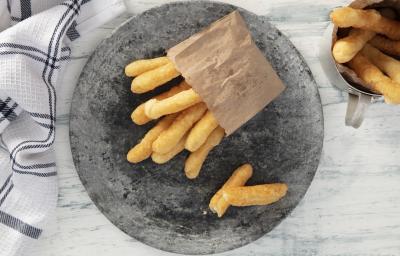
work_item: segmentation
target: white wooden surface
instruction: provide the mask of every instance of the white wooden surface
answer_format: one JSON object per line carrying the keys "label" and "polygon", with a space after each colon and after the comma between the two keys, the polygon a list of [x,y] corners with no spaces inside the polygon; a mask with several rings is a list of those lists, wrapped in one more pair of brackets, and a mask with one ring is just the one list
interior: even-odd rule
{"label": "white wooden surface", "polygon": [[[346,4],[348,0],[243,0],[226,1],[261,15],[268,15],[271,21],[294,43],[306,60],[312,71],[318,84],[324,108],[325,137],[322,157],[318,171],[312,184],[304,199],[288,218],[271,232],[252,244],[223,254],[224,255],[400,255],[400,108],[379,103],[374,104],[369,110],[365,121],[361,128],[357,130],[343,126],[347,95],[333,88],[323,73],[318,60],[319,39],[328,23],[328,13],[332,8]],[[59,178],[59,200],[56,212],[56,219],[52,220],[37,247],[33,248],[29,254],[33,256],[112,255],[148,255],[152,256],[171,255],[145,245],[126,235],[111,224],[97,209],[89,198],[76,173],[71,156],[68,133],[69,111],[72,94],[81,69],[96,45],[119,24],[128,18],[129,14],[125,14],[87,34],[73,44],[73,56],[65,71],[65,75],[58,92],[57,138],[56,143]],[[130,2],[130,7],[136,13],[170,1],[162,0],[138,0]]]}

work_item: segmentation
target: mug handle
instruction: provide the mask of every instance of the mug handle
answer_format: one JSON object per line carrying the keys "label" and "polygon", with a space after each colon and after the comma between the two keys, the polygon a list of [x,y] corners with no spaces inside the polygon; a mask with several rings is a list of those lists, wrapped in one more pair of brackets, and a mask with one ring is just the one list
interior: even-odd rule
{"label": "mug handle", "polygon": [[363,94],[357,94],[349,93],[349,96],[347,108],[345,122],[346,126],[351,126],[354,128],[359,128],[364,118],[364,114],[366,110],[370,104],[372,99],[372,96]]}

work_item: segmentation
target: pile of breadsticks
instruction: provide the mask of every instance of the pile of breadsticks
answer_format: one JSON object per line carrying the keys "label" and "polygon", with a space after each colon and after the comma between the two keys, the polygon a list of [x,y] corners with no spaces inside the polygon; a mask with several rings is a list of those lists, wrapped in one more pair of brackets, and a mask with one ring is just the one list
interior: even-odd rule
{"label": "pile of breadsticks", "polygon": [[396,21],[396,12],[391,9],[385,8],[379,11],[372,9],[365,10],[348,7],[343,7],[333,11],[330,16],[333,23],[340,28],[350,28],[349,34],[345,37],[337,40],[333,47],[332,52],[333,56],[338,63],[343,63],[355,72],[359,78],[364,81],[369,90],[383,95],[387,103],[396,104],[400,104],[400,62],[396,58],[400,57],[400,21]]}
{"label": "pile of breadsticks", "polygon": [[[150,157],[156,163],[160,164],[165,163],[185,149],[191,152],[185,163],[185,174],[190,180],[197,177],[209,152],[220,143],[225,134],[224,129],[219,126],[218,122],[197,93],[184,81],[178,85],[136,107],[131,116],[133,122],[139,125],[145,124],[152,120],[162,117],[155,126],[147,132],[140,142],[127,153],[127,160],[132,163],[137,163]],[[267,205],[275,202],[282,198],[287,193],[287,185],[282,183],[255,185],[257,186],[245,186],[246,181],[252,176],[253,171],[251,165],[245,164],[234,171],[232,175],[212,198],[209,205],[210,209],[221,218],[230,206],[240,206]],[[135,61],[126,66],[125,71],[126,75],[134,78],[131,85],[131,91],[135,93],[145,93],[156,88],[180,75],[171,61],[166,57]]]}
{"label": "pile of breadsticks", "polygon": [[[131,117],[133,122],[138,125],[142,125],[147,123],[152,120],[162,118],[155,126],[147,132],[140,142],[129,151],[127,155],[127,160],[132,163],[137,163],[150,157],[155,163],[162,164],[168,161],[185,149],[191,152],[185,163],[185,174],[189,179],[193,179],[197,177],[208,154],[213,148],[219,144],[225,134],[224,129],[220,127],[217,121],[207,107],[198,94],[184,81],[178,85],[138,106],[132,113]],[[132,80],[131,87],[132,93],[144,93],[152,90],[181,75],[176,69],[173,63],[166,57],[160,57],[155,59],[139,60],[135,61],[126,66],[125,70],[125,74],[130,77],[136,77]]]}

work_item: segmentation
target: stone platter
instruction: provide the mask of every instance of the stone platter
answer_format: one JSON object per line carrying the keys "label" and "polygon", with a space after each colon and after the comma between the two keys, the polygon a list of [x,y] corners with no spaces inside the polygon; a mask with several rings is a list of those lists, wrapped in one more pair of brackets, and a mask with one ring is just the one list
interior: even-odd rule
{"label": "stone platter", "polygon": [[[247,244],[259,238],[273,229],[295,208],[306,192],[316,172],[321,154],[323,138],[323,115],[319,94],[310,70],[299,53],[287,38],[264,18],[234,6],[220,3],[191,1],[168,4],[147,11],[129,20],[99,45],[83,70],[73,97],[70,126],[71,146],[75,164],[81,180],[94,203],[107,218],[119,228],[131,236],[151,246],[167,251],[186,254],[205,254],[227,251]],[[157,165],[148,160],[135,165],[126,162],[126,153],[145,133],[154,123],[139,127],[131,122],[130,114],[134,107],[180,81],[176,79],[155,92],[143,95],[133,95],[130,91],[131,79],[124,76],[124,68],[131,60],[165,55],[166,50],[220,18],[238,8],[246,21],[257,45],[269,60],[287,87],[283,94],[232,135],[224,139],[222,143],[210,153],[198,178],[189,181],[182,172],[187,152],[182,153],[164,165]],[[288,195],[273,205],[229,209],[223,218],[219,219],[207,209],[209,200],[237,166],[250,162],[254,168],[254,174],[247,184],[285,182],[289,185]]]}

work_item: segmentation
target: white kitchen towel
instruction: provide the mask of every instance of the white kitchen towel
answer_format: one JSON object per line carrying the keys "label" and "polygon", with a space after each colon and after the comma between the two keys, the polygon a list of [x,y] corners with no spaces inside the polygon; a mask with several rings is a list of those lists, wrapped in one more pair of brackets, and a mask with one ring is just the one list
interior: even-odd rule
{"label": "white kitchen towel", "polygon": [[[56,0],[0,0],[0,73],[0,219],[0,256],[29,255],[27,248],[37,241],[45,228],[46,222],[54,210],[57,202],[57,176],[53,147],[55,135],[57,79],[62,75],[62,69],[71,54],[71,50],[68,44],[79,37],[82,32],[102,24],[124,10],[120,0],[70,0],[66,1]],[[112,4],[120,5],[113,12],[107,11]]]}

